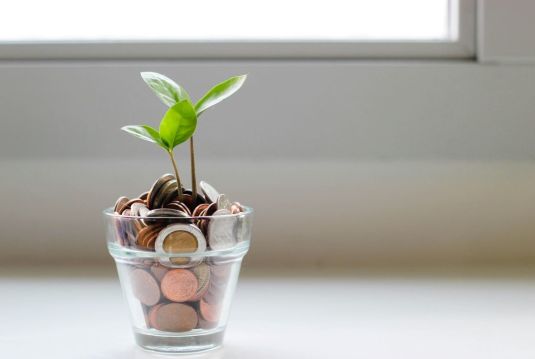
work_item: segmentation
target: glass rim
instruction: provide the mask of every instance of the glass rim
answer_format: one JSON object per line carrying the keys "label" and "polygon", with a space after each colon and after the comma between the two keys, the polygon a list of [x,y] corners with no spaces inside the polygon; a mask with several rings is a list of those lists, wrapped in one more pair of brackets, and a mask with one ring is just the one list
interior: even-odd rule
{"label": "glass rim", "polygon": [[142,220],[147,219],[152,221],[165,220],[172,220],[178,218],[184,220],[203,220],[217,218],[235,218],[243,216],[248,216],[252,215],[254,211],[252,207],[244,206],[242,204],[243,211],[238,213],[213,216],[187,216],[183,217],[169,216],[155,216],[155,217],[123,215],[115,212],[113,207],[109,207],[102,211],[104,217],[108,218],[123,219],[138,220]]}

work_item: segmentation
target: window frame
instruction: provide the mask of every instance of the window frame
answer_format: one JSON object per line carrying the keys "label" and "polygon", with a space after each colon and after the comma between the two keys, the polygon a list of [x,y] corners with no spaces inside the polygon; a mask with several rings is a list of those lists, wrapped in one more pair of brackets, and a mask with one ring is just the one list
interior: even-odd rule
{"label": "window frame", "polygon": [[457,15],[450,17],[450,27],[456,31],[452,40],[416,41],[257,41],[130,41],[39,42],[0,43],[0,60],[28,60],[101,59],[125,59],[129,60],[140,59],[382,59],[474,59],[476,55],[476,0],[450,0],[450,14]]}

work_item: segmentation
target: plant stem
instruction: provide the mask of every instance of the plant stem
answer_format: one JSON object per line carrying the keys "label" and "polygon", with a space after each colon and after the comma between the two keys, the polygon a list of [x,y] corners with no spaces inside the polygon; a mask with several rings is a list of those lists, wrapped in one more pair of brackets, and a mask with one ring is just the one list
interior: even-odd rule
{"label": "plant stem", "polygon": [[182,198],[182,187],[177,166],[174,157],[173,150],[168,150],[168,153],[170,157],[174,170],[177,183],[177,190],[179,202]]}
{"label": "plant stem", "polygon": [[197,183],[196,178],[195,161],[194,144],[193,140],[193,136],[191,137],[190,138],[190,154],[191,172],[192,192],[193,201],[195,204],[197,197]]}

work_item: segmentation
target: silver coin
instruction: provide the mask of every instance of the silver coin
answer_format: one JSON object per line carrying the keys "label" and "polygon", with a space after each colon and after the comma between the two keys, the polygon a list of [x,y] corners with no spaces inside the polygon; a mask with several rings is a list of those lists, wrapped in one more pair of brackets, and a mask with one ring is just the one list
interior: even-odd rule
{"label": "silver coin", "polygon": [[217,208],[218,210],[222,209],[231,210],[232,203],[227,197],[225,194],[220,194],[217,199]]}
{"label": "silver coin", "polygon": [[[208,224],[208,240],[210,247],[215,250],[227,249],[235,245],[236,241],[237,219],[235,216],[226,216],[231,214],[230,210],[224,209],[219,209],[214,212]],[[221,216],[220,219],[216,217]]]}
{"label": "silver coin", "polygon": [[147,216],[147,215],[150,211],[150,209],[146,206],[144,206],[139,208],[139,216],[143,217]]}
{"label": "silver coin", "polygon": [[200,187],[206,198],[210,203],[215,203],[217,200],[220,194],[215,188],[206,182],[204,181],[200,181]]}
{"label": "silver coin", "polygon": [[138,202],[131,204],[130,213],[130,215],[133,216],[140,216],[140,210],[143,208],[147,209],[148,212],[148,209],[145,204]]}

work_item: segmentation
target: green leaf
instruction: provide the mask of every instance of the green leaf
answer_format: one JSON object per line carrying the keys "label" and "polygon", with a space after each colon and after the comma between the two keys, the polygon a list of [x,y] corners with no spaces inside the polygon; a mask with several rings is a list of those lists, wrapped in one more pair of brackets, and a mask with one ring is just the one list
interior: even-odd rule
{"label": "green leaf", "polygon": [[167,146],[167,150],[171,150],[179,144],[184,142],[191,137],[195,130],[197,122],[197,118],[194,107],[189,100],[184,100],[169,108],[165,114],[160,124],[159,133],[161,138]]}
{"label": "green leaf", "polygon": [[245,81],[247,77],[247,75],[238,76],[232,77],[218,84],[211,89],[199,100],[195,106],[195,109],[198,116],[207,109],[213,106],[227,98],[239,90]]}
{"label": "green leaf", "polygon": [[145,82],[153,91],[160,99],[163,103],[170,107],[181,101],[190,99],[188,94],[183,88],[167,77],[161,74],[153,72],[141,72],[141,77]]}
{"label": "green leaf", "polygon": [[125,126],[120,129],[138,138],[151,142],[156,143],[163,147],[166,147],[159,134],[157,130],[147,125],[132,125],[128,126]]}

